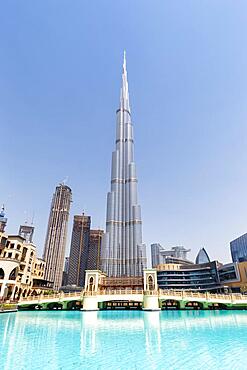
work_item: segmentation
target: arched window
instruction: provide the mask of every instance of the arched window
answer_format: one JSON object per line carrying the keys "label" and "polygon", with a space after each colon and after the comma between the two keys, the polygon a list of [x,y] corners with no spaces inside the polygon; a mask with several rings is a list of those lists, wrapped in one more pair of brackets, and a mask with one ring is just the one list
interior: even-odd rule
{"label": "arched window", "polygon": [[9,276],[9,280],[15,280],[17,276],[17,272],[18,274],[17,269],[18,271],[17,267],[15,268],[11,271],[11,272]]}
{"label": "arched window", "polygon": [[154,290],[154,283],[153,276],[151,275],[149,275],[148,280],[148,290],[150,291]]}
{"label": "arched window", "polygon": [[3,269],[1,267],[0,269],[0,279],[4,279],[5,274]]}
{"label": "arched window", "polygon": [[93,291],[94,282],[94,278],[92,277],[90,277],[89,282],[89,291]]}

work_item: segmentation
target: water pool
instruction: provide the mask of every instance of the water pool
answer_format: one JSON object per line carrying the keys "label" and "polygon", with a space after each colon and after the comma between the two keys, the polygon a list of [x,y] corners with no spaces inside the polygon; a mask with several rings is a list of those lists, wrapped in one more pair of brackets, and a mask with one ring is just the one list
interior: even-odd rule
{"label": "water pool", "polygon": [[225,369],[247,369],[247,311],[179,311],[169,312],[115,311],[87,312],[63,311],[35,311],[4,314],[0,314],[0,370],[24,369],[29,370],[43,369],[47,370],[64,369],[68,370],[77,369],[179,369]]}

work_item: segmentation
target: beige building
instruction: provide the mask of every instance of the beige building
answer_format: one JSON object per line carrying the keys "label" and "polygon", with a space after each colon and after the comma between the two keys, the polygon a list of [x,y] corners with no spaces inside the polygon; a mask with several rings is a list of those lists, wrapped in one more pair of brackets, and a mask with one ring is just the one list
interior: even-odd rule
{"label": "beige building", "polygon": [[4,231],[7,220],[5,219],[5,223],[3,226],[2,218],[0,214],[0,299],[17,299],[22,296],[23,297],[44,293],[48,288],[47,283],[44,279],[45,262],[36,256],[36,246],[31,242],[26,242],[25,238],[19,235],[7,235]]}
{"label": "beige building", "polygon": [[235,275],[237,276],[230,276],[229,281],[225,280],[224,282],[225,286],[226,286],[230,287],[233,291],[237,291],[239,290],[240,292],[245,293],[247,292],[247,261],[243,261],[245,262],[238,262],[227,265],[225,266],[230,266],[230,267],[235,265],[235,269],[236,271]]}

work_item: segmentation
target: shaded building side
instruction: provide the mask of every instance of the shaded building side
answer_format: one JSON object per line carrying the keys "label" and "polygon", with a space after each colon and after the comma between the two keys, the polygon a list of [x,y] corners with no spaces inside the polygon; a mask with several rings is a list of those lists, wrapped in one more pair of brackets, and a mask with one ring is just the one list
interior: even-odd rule
{"label": "shaded building side", "polygon": [[69,260],[68,277],[68,285],[74,285],[82,287],[84,286],[85,278],[85,271],[87,268],[87,263],[89,255],[90,230],[91,220],[90,216],[86,216],[84,215],[75,215],[74,218],[72,234]]}

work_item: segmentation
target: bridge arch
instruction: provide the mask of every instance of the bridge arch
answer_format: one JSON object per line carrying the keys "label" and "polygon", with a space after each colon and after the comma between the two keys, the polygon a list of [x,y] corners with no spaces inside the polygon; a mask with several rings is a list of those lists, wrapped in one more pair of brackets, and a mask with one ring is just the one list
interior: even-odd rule
{"label": "bridge arch", "polygon": [[141,310],[142,308],[142,302],[138,301],[126,300],[115,299],[117,300],[112,300],[99,302],[99,308],[102,310]]}
{"label": "bridge arch", "polygon": [[212,303],[209,305],[209,309],[212,310],[225,310],[227,309],[227,305],[222,303]]}
{"label": "bridge arch", "polygon": [[76,300],[71,300],[73,301],[68,301],[66,305],[66,309],[69,310],[79,310],[83,308],[83,306],[82,301]]}
{"label": "bridge arch", "polygon": [[191,309],[198,310],[205,308],[203,306],[203,303],[202,302],[194,301],[189,301],[185,304],[185,308],[187,309]]}
{"label": "bridge arch", "polygon": [[171,309],[176,310],[180,309],[180,302],[177,300],[172,299],[168,299],[166,300],[162,300],[161,303],[161,309],[163,310],[167,310]]}
{"label": "bridge arch", "polygon": [[50,302],[52,303],[48,303],[46,307],[47,307],[48,310],[54,310],[63,309],[63,304],[59,302]]}

